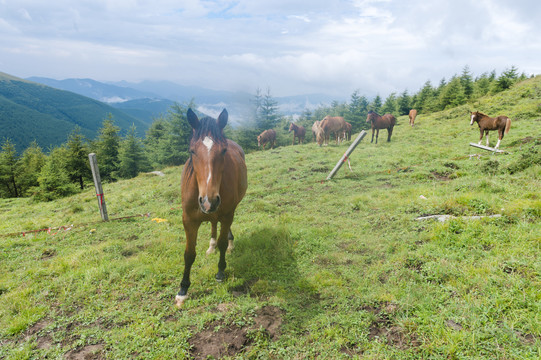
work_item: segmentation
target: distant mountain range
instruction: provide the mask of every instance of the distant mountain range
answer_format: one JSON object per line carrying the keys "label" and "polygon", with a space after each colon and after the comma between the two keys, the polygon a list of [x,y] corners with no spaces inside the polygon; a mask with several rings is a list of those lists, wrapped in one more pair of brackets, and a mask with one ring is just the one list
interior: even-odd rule
{"label": "distant mountain range", "polygon": [[[119,82],[100,82],[90,79],[75,79],[57,80],[40,77],[32,77],[27,80],[36,82],[56,88],[69,91],[104,102],[146,122],[151,122],[153,118],[167,112],[170,106],[176,102],[183,104],[189,103],[193,100],[201,112],[211,115],[218,114],[223,108],[227,108],[233,125],[241,124],[252,116],[251,108],[254,95],[246,92],[218,91],[195,86],[185,86],[167,81],[144,81],[139,83]],[[274,98],[278,103],[280,113],[284,115],[293,115],[300,114],[307,108],[312,110],[322,104],[328,105],[334,100],[339,100],[323,94],[303,95]]]}
{"label": "distant mountain range", "polygon": [[[90,139],[96,138],[104,120],[109,114],[113,116],[115,123],[124,132],[132,125],[136,126],[138,134],[142,137],[154,119],[167,112],[174,103],[187,104],[193,100],[200,112],[215,116],[224,108],[228,109],[231,125],[235,126],[251,119],[253,94],[238,92],[218,91],[192,86],[185,86],[165,81],[146,81],[139,83],[116,82],[106,83],[88,79],[74,79],[58,80],[40,77],[33,77],[22,79],[0,72],[0,142],[4,142],[7,137],[15,143],[18,151],[22,151],[35,139],[44,150],[64,143],[75,126],[79,126],[83,135]],[[325,95],[306,95],[274,98],[278,103],[280,113],[284,115],[292,115],[300,114],[306,109],[314,109],[321,105],[329,105],[334,99]]]}
{"label": "distant mountain range", "polygon": [[57,89],[2,73],[0,73],[0,139],[2,143],[8,138],[15,144],[18,151],[23,151],[34,139],[44,150],[64,143],[75,127],[79,126],[83,135],[90,139],[94,139],[102,125],[104,119],[111,114],[116,124],[125,132],[130,126],[135,125],[139,135],[143,135],[149,124],[116,108],[99,101],[71,92]]}

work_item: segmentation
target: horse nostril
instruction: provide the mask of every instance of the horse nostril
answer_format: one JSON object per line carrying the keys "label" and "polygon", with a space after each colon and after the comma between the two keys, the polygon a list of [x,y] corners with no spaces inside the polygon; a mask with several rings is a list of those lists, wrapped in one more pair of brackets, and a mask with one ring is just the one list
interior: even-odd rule
{"label": "horse nostril", "polygon": [[216,200],[216,206],[219,206],[221,203],[221,199],[220,195],[217,195]]}
{"label": "horse nostril", "polygon": [[199,199],[199,203],[202,204],[203,204],[203,197],[200,196]]}

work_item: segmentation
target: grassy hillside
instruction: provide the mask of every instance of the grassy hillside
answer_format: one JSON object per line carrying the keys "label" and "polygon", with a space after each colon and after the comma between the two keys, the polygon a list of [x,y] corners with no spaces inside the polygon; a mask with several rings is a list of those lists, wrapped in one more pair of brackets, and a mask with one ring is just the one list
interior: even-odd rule
{"label": "grassy hillside", "polygon": [[78,125],[81,129],[82,134],[92,139],[96,137],[104,119],[112,113],[116,125],[125,131],[134,123],[140,134],[144,133],[148,125],[133,117],[105,104],[95,100],[69,92],[56,89],[0,73],[0,141],[9,138],[15,143],[18,151],[24,150],[32,140],[37,140],[38,144],[45,149],[59,145],[67,140],[68,134]]}
{"label": "grassy hillside", "polygon": [[[311,143],[248,154],[249,188],[232,224],[237,248],[228,257],[227,281],[215,283],[218,255],[205,256],[211,226],[201,227],[189,298],[181,312],[172,305],[182,274],[185,239],[180,216],[180,168],[167,168],[164,177],[145,174],[131,180],[105,185],[105,197],[111,218],[151,212],[151,216],[100,223],[93,189],[66,199],[44,204],[25,199],[0,200],[0,234],[74,224],[72,228],[34,234],[0,236],[0,358],[105,358],[120,359],[205,358],[344,359],[350,358],[377,359],[538,359],[541,355],[541,226],[541,114],[539,108],[541,77],[527,81],[497,97],[486,98],[471,106],[490,114],[506,114],[514,118],[511,130],[500,145],[506,154],[493,154],[467,145],[477,140],[478,128],[469,126],[468,106],[418,117],[415,128],[408,127],[406,117],[399,118],[391,143],[370,144],[367,136],[351,156],[352,172],[344,166],[332,181],[323,181],[349,144],[319,148]],[[415,219],[436,213],[455,216],[445,222]],[[468,219],[472,215],[488,216],[480,219]]]}

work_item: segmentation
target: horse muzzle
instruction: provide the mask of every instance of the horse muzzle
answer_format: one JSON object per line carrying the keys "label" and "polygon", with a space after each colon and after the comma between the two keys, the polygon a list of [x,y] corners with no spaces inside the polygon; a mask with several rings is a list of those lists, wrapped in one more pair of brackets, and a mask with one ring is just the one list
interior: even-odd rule
{"label": "horse muzzle", "polygon": [[210,214],[216,211],[219,207],[221,203],[221,199],[219,195],[218,195],[213,199],[209,199],[208,196],[203,196],[205,197],[200,196],[199,199],[199,206],[201,211],[205,214]]}

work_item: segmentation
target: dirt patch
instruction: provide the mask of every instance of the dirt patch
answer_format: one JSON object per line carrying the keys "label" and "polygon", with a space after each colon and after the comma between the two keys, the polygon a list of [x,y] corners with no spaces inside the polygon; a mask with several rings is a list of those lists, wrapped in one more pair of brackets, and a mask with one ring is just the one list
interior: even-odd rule
{"label": "dirt patch", "polygon": [[65,354],[65,358],[69,360],[98,360],[105,359],[103,352],[104,344],[95,344],[93,345],[89,345],[75,349],[70,351]]}
{"label": "dirt patch", "polygon": [[372,313],[377,316],[370,326],[368,338],[372,341],[384,341],[388,344],[402,350],[420,346],[420,344],[415,333],[410,333],[405,329],[393,323],[392,319],[394,314],[398,311],[398,307],[396,304],[385,302],[384,302],[373,305],[367,305],[360,308],[364,310]]}
{"label": "dirt patch", "polygon": [[447,173],[441,173],[436,171],[432,171],[431,174],[437,179],[442,181],[446,181],[450,180],[449,174]]}
{"label": "dirt patch", "polygon": [[253,319],[253,325],[243,327],[232,324],[227,324],[222,321],[217,321],[210,324],[202,331],[194,335],[189,341],[191,348],[191,355],[196,359],[219,358],[226,356],[234,356],[239,353],[243,352],[250,346],[253,341],[253,337],[249,335],[257,331],[261,332],[270,339],[274,340],[279,337],[282,320],[283,311],[277,307],[271,306],[267,306],[258,310]]}
{"label": "dirt patch", "polygon": [[251,288],[258,280],[259,279],[250,279],[239,285],[230,288],[229,290],[233,296],[237,297],[248,294],[249,293]]}
{"label": "dirt patch", "polygon": [[55,249],[46,249],[42,252],[41,259],[44,260],[49,259],[55,256],[57,253]]}

